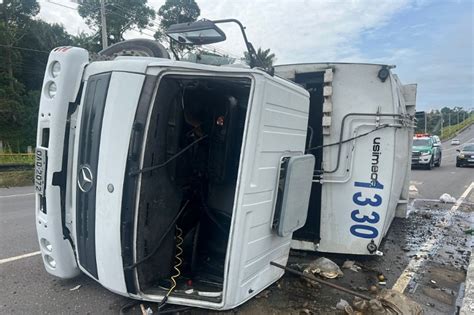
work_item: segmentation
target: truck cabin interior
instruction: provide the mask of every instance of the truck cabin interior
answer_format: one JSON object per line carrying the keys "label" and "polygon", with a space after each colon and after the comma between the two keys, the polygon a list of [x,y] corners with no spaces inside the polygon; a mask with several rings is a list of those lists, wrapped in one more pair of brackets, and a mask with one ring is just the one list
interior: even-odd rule
{"label": "truck cabin interior", "polygon": [[221,300],[224,277],[224,265],[233,210],[243,133],[252,80],[244,78],[171,76],[167,75],[160,80],[149,121],[143,158],[143,170],[139,198],[136,235],[136,260],[146,258],[137,268],[138,282],[142,293],[149,295],[165,295],[173,288],[173,295],[217,302]]}

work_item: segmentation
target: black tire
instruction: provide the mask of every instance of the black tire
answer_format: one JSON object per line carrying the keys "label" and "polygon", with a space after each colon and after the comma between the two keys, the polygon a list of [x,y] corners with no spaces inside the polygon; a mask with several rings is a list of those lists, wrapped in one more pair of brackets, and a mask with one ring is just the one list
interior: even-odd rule
{"label": "black tire", "polygon": [[433,156],[430,160],[430,162],[426,165],[426,169],[429,170],[431,170],[434,166],[434,161]]}
{"label": "black tire", "polygon": [[438,160],[435,164],[436,167],[440,167],[441,166],[441,162],[442,156],[440,155]]}
{"label": "black tire", "polygon": [[456,165],[456,167],[461,167],[460,163],[457,162]]}
{"label": "black tire", "polygon": [[153,57],[170,59],[170,55],[163,45],[156,41],[147,39],[132,39],[128,40],[114,44],[98,53],[101,56],[110,57],[108,58],[113,59],[118,56],[132,56]]}

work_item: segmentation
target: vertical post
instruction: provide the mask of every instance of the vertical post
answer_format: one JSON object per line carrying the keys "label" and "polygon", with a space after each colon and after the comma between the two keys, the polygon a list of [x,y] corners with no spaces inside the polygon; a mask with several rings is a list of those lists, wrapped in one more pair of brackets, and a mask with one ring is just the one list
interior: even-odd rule
{"label": "vertical post", "polygon": [[443,116],[441,113],[441,137],[443,137],[443,127],[444,121]]}
{"label": "vertical post", "polygon": [[426,135],[427,131],[427,112],[424,112],[424,132]]}
{"label": "vertical post", "polygon": [[100,0],[101,19],[102,40],[102,48],[104,49],[108,47],[108,43],[107,30],[106,24],[105,5],[105,0]]}
{"label": "vertical post", "polygon": [[451,126],[451,122],[450,113],[448,113],[448,125]]}

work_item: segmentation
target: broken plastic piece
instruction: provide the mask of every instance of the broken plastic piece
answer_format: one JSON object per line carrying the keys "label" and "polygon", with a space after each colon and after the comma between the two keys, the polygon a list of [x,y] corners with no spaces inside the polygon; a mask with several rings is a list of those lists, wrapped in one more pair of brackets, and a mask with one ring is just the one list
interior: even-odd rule
{"label": "broken plastic piece", "polygon": [[331,279],[343,276],[343,273],[337,264],[330,260],[324,257],[320,257],[314,261],[309,264],[307,268],[304,269],[304,273],[317,274],[323,277]]}

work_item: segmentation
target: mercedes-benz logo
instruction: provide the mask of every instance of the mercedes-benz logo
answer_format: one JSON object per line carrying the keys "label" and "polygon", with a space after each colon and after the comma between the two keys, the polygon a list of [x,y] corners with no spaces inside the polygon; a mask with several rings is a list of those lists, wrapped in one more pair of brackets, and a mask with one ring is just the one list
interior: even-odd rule
{"label": "mercedes-benz logo", "polygon": [[80,190],[85,193],[89,191],[92,188],[93,184],[93,175],[91,170],[88,166],[84,165],[80,167],[78,174],[77,184]]}

